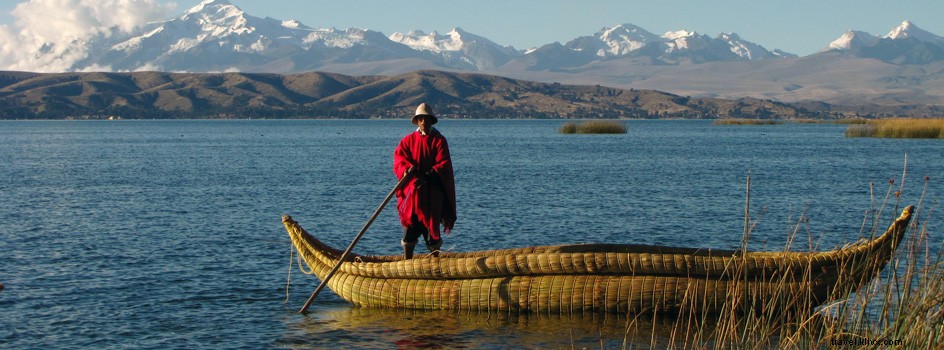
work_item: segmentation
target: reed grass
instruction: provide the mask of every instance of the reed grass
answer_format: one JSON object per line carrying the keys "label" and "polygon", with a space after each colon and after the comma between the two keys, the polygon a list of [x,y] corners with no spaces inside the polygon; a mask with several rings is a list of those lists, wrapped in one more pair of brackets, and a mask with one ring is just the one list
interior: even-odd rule
{"label": "reed grass", "polygon": [[589,121],[584,121],[579,123],[575,122],[569,122],[564,124],[559,128],[559,132],[563,134],[622,134],[627,132],[627,129],[624,123],[618,121],[606,120],[591,120]]}
{"label": "reed grass", "polygon": [[845,132],[845,137],[866,137],[889,138],[944,138],[944,118],[923,119],[905,118],[898,118],[894,119],[884,119],[870,120],[863,124],[854,124],[849,126]]}
{"label": "reed grass", "polygon": [[717,119],[711,124],[716,125],[777,125],[786,123],[782,120],[762,119]]}
{"label": "reed grass", "polygon": [[[870,283],[859,288],[857,292],[841,291],[835,302],[817,307],[810,293],[790,292],[790,288],[781,288],[784,292],[766,301],[750,301],[745,297],[748,291],[729,293],[725,310],[716,314],[708,314],[683,304],[682,311],[669,322],[669,336],[656,336],[656,330],[640,329],[628,321],[624,338],[624,349],[627,339],[644,339],[649,334],[649,348],[682,348],[821,349],[825,348],[938,349],[944,346],[944,247],[928,247],[927,223],[933,210],[921,218],[924,193],[922,193],[911,225],[898,251],[881,274]],[[866,218],[872,225],[871,236],[881,234],[883,207],[894,205],[897,212],[900,189],[895,189],[892,183],[879,210],[870,210]],[[788,247],[802,227],[805,220],[801,218],[788,239]],[[785,276],[780,278],[781,286],[797,281]],[[809,273],[802,273],[799,283],[813,283],[805,278]],[[746,232],[741,246],[746,246],[751,232]],[[655,319],[667,317],[654,311],[651,317]],[[693,296],[688,304],[698,304],[697,296]],[[925,178],[925,193],[929,179]]]}
{"label": "reed grass", "polygon": [[821,119],[815,119],[804,118],[800,119],[794,119],[790,120],[790,122],[798,124],[820,124],[829,123],[829,121]]}

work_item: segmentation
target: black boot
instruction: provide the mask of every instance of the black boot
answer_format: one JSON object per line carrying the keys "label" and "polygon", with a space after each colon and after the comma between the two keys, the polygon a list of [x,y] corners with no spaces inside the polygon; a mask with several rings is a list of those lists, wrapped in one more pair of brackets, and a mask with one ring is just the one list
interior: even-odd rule
{"label": "black boot", "polygon": [[403,246],[404,254],[404,260],[412,259],[414,251],[415,245],[416,247],[417,242],[407,243],[409,242],[401,241],[401,245]]}
{"label": "black boot", "polygon": [[431,252],[433,257],[439,257],[440,249],[442,245],[443,241],[440,239],[441,240],[436,240],[431,242],[427,241],[427,247],[430,252]]}

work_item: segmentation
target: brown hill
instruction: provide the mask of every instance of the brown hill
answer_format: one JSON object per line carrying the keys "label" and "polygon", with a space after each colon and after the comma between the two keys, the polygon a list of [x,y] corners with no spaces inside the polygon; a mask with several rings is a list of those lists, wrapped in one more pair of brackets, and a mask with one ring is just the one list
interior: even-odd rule
{"label": "brown hill", "polygon": [[408,115],[412,107],[421,102],[431,103],[446,117],[475,118],[705,118],[732,117],[755,118],[802,118],[827,116],[816,109],[804,108],[762,99],[727,100],[708,98],[692,98],[655,91],[531,82],[489,75],[435,71],[418,71],[394,76],[354,76],[316,72],[290,75],[239,73],[173,73],[151,72],[119,73],[72,73],[40,74],[16,72],[0,72],[0,119],[25,119],[98,118],[112,116],[127,118],[395,118]]}

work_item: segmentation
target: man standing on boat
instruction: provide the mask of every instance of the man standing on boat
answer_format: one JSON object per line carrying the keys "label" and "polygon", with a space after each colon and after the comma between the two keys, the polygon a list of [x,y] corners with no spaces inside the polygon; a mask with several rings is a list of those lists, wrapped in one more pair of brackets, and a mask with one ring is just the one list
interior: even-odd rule
{"label": "man standing on boat", "polygon": [[417,107],[412,120],[417,129],[403,138],[395,150],[393,170],[398,179],[407,175],[412,168],[412,178],[396,192],[399,217],[404,230],[402,241],[405,259],[411,259],[419,237],[423,237],[430,252],[436,257],[443,242],[439,231],[442,223],[444,233],[448,234],[453,228],[456,218],[455,185],[453,169],[447,141],[439,131],[431,126],[438,122],[429,104],[423,103]]}

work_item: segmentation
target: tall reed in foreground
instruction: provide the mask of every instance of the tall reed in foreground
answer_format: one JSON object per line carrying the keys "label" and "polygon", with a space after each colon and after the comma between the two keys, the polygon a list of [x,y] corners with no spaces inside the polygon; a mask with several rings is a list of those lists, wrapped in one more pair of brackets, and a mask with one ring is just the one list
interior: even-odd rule
{"label": "tall reed in foreground", "polygon": [[[800,267],[797,273],[770,277],[768,287],[775,292],[773,299],[761,300],[749,297],[756,291],[739,288],[727,295],[726,307],[718,314],[701,313],[696,306],[699,301],[697,293],[686,294],[688,301],[680,313],[669,322],[669,336],[657,335],[656,330],[633,328],[628,321],[623,348],[627,348],[626,339],[647,339],[645,332],[650,331],[648,346],[654,348],[687,348],[806,349],[829,348],[936,349],[944,345],[944,247],[929,247],[926,223],[930,221],[933,207],[924,214],[921,208],[926,195],[922,194],[907,233],[897,252],[880,275],[854,292],[848,289],[834,290],[834,302],[816,307],[815,296],[787,287],[793,285],[808,286],[819,281],[810,280],[810,266]],[[891,183],[882,206],[870,211],[866,221],[872,223],[871,237],[881,234],[886,221],[881,220],[882,209],[894,205],[897,212],[899,193]],[[787,251],[806,220],[801,218],[788,239]],[[736,284],[748,278],[742,271],[733,271],[732,283]],[[746,247],[751,232],[746,232],[741,247]],[[653,319],[667,317],[654,311]],[[841,272],[838,281],[848,278]]]}
{"label": "tall reed in foreground", "polygon": [[908,119],[886,119],[870,120],[863,124],[854,124],[849,126],[845,132],[845,136],[850,137],[868,137],[891,138],[944,138],[944,118],[924,119],[906,118]]}
{"label": "tall reed in foreground", "polygon": [[589,121],[584,121],[579,123],[571,122],[566,123],[559,128],[559,132],[563,134],[619,134],[626,133],[627,131],[625,124],[619,121],[603,120],[593,120]]}

